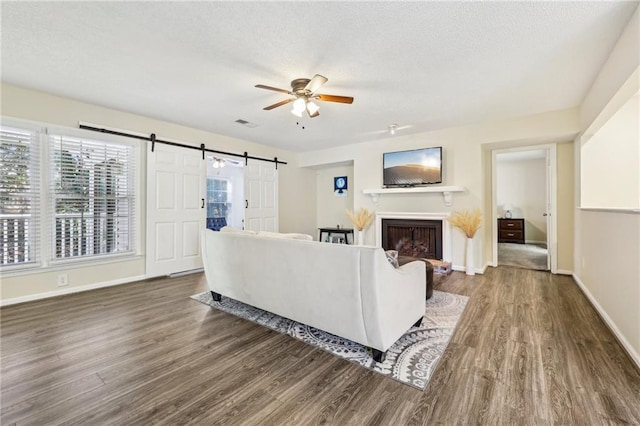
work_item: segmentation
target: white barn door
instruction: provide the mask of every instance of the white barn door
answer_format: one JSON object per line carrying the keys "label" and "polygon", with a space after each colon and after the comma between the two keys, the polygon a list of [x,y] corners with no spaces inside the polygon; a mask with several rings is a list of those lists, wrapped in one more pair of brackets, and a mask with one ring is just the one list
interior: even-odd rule
{"label": "white barn door", "polygon": [[206,174],[206,164],[200,151],[160,144],[155,144],[155,152],[147,152],[147,206],[146,249],[146,276],[151,277],[202,268],[200,245],[200,231],[205,225],[206,210],[203,205]]}
{"label": "white barn door", "polygon": [[278,232],[278,186],[277,171],[274,163],[253,161],[249,163],[245,168],[245,221],[244,226],[246,230]]}

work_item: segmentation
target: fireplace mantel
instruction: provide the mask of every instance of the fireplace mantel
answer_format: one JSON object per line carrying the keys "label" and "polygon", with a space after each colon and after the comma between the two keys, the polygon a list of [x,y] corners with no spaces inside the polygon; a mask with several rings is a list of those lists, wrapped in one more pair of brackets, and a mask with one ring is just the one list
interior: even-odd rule
{"label": "fireplace mantel", "polygon": [[436,186],[432,187],[420,187],[398,188],[365,189],[362,192],[371,196],[374,205],[378,205],[379,196],[385,194],[414,193],[442,193],[444,200],[444,204],[449,208],[452,204],[452,194],[455,192],[464,192],[466,188],[459,186]]}

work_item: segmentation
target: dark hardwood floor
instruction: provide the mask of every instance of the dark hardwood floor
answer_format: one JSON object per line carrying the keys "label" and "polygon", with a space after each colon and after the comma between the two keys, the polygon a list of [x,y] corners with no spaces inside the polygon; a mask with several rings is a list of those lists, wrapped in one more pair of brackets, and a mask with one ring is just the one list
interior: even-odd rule
{"label": "dark hardwood floor", "polygon": [[384,377],[291,338],[193,301],[188,296],[206,290],[202,275],[157,279],[8,307],[0,309],[1,321],[1,424],[55,425],[216,424],[296,425],[301,424],[403,424],[570,425],[640,424],[640,374],[570,277],[501,266],[472,277],[456,272],[436,283],[436,289],[471,296],[468,306],[447,350],[424,393]]}

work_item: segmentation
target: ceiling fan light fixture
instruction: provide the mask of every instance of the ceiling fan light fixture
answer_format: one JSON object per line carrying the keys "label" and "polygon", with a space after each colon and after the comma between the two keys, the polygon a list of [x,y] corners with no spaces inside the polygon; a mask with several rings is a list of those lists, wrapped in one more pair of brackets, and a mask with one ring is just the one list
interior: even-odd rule
{"label": "ceiling fan light fixture", "polygon": [[306,99],[302,97],[298,97],[293,103],[293,111],[303,112],[305,110],[306,106]]}
{"label": "ceiling fan light fixture", "polygon": [[214,158],[214,160],[212,166],[215,168],[221,168],[225,166],[224,162],[225,161],[219,158]]}
{"label": "ceiling fan light fixture", "polygon": [[307,110],[310,115],[312,115],[316,113],[319,109],[318,105],[311,101],[310,101],[308,102],[307,103]]}

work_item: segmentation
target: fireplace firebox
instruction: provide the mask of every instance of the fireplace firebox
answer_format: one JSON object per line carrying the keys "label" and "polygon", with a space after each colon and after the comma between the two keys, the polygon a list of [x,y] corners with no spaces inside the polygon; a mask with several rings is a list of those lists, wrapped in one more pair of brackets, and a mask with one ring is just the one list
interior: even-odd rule
{"label": "fireplace firebox", "polygon": [[442,260],[443,243],[442,220],[436,220],[393,219],[382,219],[382,247],[386,250],[397,250],[399,256],[408,256],[412,257]]}

